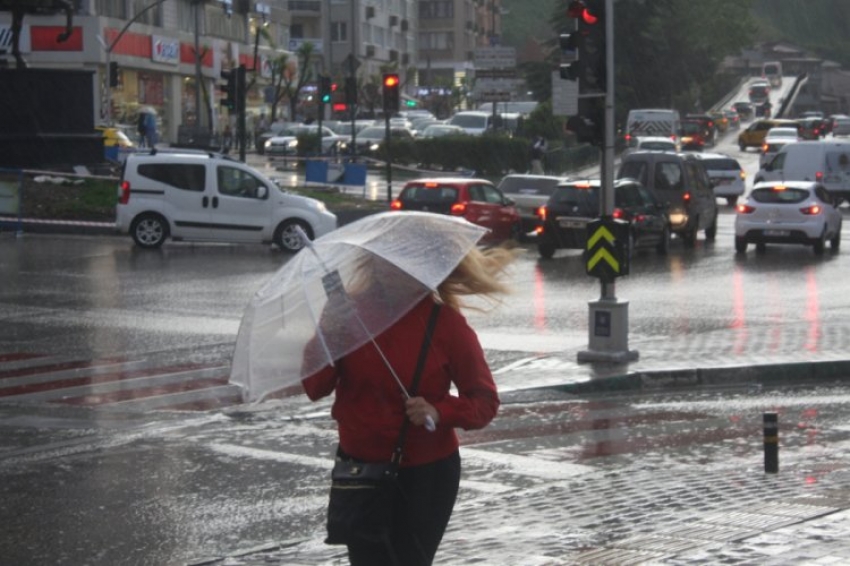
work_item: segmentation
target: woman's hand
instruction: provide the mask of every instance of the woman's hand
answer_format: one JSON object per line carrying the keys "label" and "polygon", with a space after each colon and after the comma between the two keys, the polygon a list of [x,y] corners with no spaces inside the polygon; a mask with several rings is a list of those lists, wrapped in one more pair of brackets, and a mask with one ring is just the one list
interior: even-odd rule
{"label": "woman's hand", "polygon": [[422,397],[413,397],[405,401],[406,410],[406,414],[409,420],[416,426],[425,426],[429,416],[435,425],[439,422],[439,414],[435,407],[429,403]]}

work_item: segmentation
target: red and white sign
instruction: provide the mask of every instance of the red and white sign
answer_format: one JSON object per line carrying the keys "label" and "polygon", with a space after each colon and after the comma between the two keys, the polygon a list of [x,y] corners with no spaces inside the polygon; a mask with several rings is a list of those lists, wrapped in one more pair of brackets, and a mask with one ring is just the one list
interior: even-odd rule
{"label": "red and white sign", "polygon": [[180,58],[180,43],[176,39],[153,35],[151,38],[151,59],[156,62],[165,64],[178,65]]}

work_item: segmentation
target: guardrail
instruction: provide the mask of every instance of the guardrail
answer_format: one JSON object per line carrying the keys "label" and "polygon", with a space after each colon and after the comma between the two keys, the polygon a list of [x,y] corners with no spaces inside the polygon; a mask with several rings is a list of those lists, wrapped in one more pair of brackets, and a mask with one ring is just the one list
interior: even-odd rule
{"label": "guardrail", "polygon": [[805,85],[808,80],[808,73],[804,73],[797,76],[794,83],[788,93],[783,99],[779,109],[775,114],[775,117],[780,118],[785,117],[786,113],[792,108],[802,86]]}

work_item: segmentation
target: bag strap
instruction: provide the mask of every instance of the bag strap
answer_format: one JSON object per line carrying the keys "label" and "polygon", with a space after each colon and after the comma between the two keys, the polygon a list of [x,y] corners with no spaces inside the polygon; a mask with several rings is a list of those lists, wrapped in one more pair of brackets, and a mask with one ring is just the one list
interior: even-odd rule
{"label": "bag strap", "polygon": [[[429,349],[433,333],[441,306],[439,303],[434,303],[428,322],[416,366],[414,372],[411,386],[408,393],[411,398],[416,394]],[[392,455],[391,462],[398,464],[401,460],[403,446],[410,422],[406,417],[402,425],[399,436]]]}

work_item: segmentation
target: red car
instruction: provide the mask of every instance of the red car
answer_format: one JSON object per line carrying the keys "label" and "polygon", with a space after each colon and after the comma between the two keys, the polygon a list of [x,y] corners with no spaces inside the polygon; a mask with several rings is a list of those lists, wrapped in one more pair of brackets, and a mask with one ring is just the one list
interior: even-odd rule
{"label": "red car", "polygon": [[489,233],[482,240],[486,242],[493,243],[511,239],[519,241],[521,230],[521,219],[513,201],[507,198],[489,181],[484,179],[442,177],[418,179],[407,182],[397,198],[392,201],[389,207],[393,210],[413,210],[460,216],[473,223],[489,229]]}

